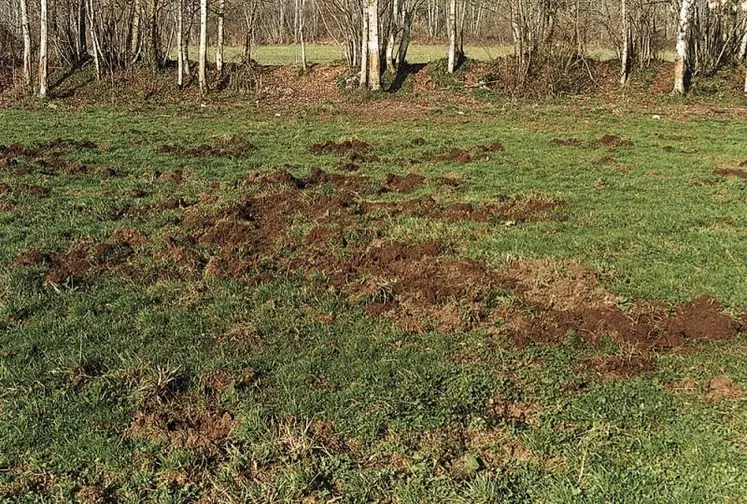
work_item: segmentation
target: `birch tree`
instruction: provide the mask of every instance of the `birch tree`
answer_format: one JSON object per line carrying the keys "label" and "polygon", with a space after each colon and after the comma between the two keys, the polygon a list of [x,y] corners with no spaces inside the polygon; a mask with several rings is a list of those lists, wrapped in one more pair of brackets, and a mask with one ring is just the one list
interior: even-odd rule
{"label": "birch tree", "polygon": [[621,62],[621,74],[620,83],[624,87],[628,80],[631,67],[632,31],[627,5],[627,0],[621,0],[621,15],[622,33]]}
{"label": "birch tree", "polygon": [[39,98],[46,98],[48,93],[48,7],[47,0],[41,0],[40,7],[40,36],[39,59]]}
{"label": "birch tree", "polygon": [[21,19],[23,43],[23,69],[24,85],[28,93],[32,90],[31,47],[31,40],[28,10],[27,0],[20,0]]}
{"label": "birch tree", "polygon": [[225,0],[219,0],[217,18],[218,16],[217,35],[216,62],[216,69],[220,77],[223,73],[224,43],[224,22],[225,4]]}
{"label": "birch tree", "polygon": [[200,91],[203,96],[207,91],[206,59],[207,47],[207,0],[200,0],[200,30],[199,43],[198,66],[198,79]]}
{"label": "birch tree", "polygon": [[177,26],[176,32],[177,42],[176,40],[177,48],[177,83],[180,88],[184,85],[184,65],[185,61],[184,46],[184,0],[177,0],[176,22]]}
{"label": "birch tree", "polygon": [[[368,83],[368,65],[369,43],[369,17],[366,4],[364,4],[362,8],[361,19],[361,46],[360,69],[359,87],[366,87]],[[366,2],[371,0],[362,0]]]}
{"label": "birch tree", "polygon": [[692,12],[693,0],[682,0],[680,8],[676,41],[676,47],[674,85],[673,93],[682,95],[686,93],[685,82],[688,64],[689,42],[690,25],[692,17]]}
{"label": "birch tree", "polygon": [[447,25],[449,41],[448,52],[447,69],[448,73],[454,73],[457,63],[457,4],[456,0],[449,0],[448,19]]}
{"label": "birch tree", "polygon": [[369,30],[368,43],[368,79],[369,89],[378,91],[381,87],[381,73],[380,56],[379,33],[378,8],[378,0],[368,0],[368,26]]}

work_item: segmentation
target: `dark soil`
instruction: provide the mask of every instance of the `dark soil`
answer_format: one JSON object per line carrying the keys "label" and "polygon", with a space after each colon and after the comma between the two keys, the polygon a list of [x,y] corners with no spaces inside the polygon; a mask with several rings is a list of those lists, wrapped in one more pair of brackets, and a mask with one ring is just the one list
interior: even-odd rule
{"label": "dark soil", "polygon": [[81,141],[58,138],[45,143],[39,143],[28,146],[19,143],[15,143],[8,146],[0,145],[0,169],[4,169],[17,175],[24,175],[34,172],[47,175],[52,175],[63,173],[71,175],[84,174],[90,171],[86,165],[68,161],[65,157],[73,151],[88,150],[98,150],[97,145],[87,140]]}
{"label": "dark soil", "polygon": [[550,140],[551,145],[555,146],[574,147],[581,147],[585,144],[583,141],[577,138],[560,139],[557,138]]}
{"label": "dark soil", "polygon": [[320,143],[311,144],[308,148],[309,152],[316,155],[334,154],[335,155],[344,155],[352,153],[359,153],[357,154],[368,152],[371,150],[371,146],[365,141],[353,139],[355,140],[349,140],[337,142],[330,140]]}
{"label": "dark soil", "polygon": [[747,170],[723,168],[716,170],[712,173],[716,174],[714,175],[735,177],[747,180]]}
{"label": "dark soil", "polygon": [[605,134],[593,143],[594,146],[601,147],[608,147],[612,148],[619,147],[631,147],[634,145],[632,141],[625,139],[619,137],[614,135]]}
{"label": "dark soil", "polygon": [[[178,210],[181,219],[179,228],[154,243],[131,226],[119,228],[102,242],[78,241],[66,252],[51,253],[31,249],[14,260],[16,266],[47,266],[46,283],[82,285],[105,273],[124,275],[142,279],[153,275],[197,279],[208,277],[236,278],[254,284],[291,276],[336,292],[374,316],[385,317],[409,332],[478,330],[512,340],[520,347],[532,344],[556,344],[573,333],[595,345],[602,335],[610,335],[638,349],[633,358],[595,361],[592,366],[602,375],[627,376],[652,369],[656,354],[699,342],[733,338],[740,324],[727,315],[719,302],[706,296],[673,307],[662,304],[633,303],[625,311],[615,304],[613,295],[601,288],[593,269],[573,264],[512,260],[499,271],[482,262],[451,256],[449,247],[439,242],[407,243],[383,238],[383,223],[398,214],[448,221],[472,220],[485,223],[511,221],[518,223],[564,217],[565,202],[531,196],[502,196],[487,204],[441,203],[430,197],[394,202],[363,201],[360,197],[388,191],[406,192],[420,187],[429,180],[417,174],[387,176],[381,185],[368,177],[329,173],[316,169],[301,179],[284,170],[249,175],[244,182],[254,186],[239,203],[220,207],[217,185],[189,204],[176,197],[152,208]],[[220,434],[232,424],[218,411],[208,417],[186,421],[180,415],[165,421],[162,413],[144,412],[135,428],[153,431],[170,443],[189,445],[212,425]],[[308,233],[300,234],[293,228],[298,221],[314,224]],[[174,435],[167,425],[184,425]]]}

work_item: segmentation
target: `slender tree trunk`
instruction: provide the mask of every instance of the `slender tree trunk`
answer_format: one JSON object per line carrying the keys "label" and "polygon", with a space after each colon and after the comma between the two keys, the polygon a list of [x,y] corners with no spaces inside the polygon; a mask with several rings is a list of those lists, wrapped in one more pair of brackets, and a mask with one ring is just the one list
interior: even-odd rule
{"label": "slender tree trunk", "polygon": [[31,92],[32,88],[31,38],[30,31],[28,11],[27,0],[20,0],[21,19],[23,42],[24,46],[23,61],[24,87],[25,86],[27,92]]}
{"label": "slender tree trunk", "polygon": [[184,2],[183,0],[177,0],[177,42],[177,83],[180,88],[185,84],[183,80],[184,74],[184,22],[183,18]]}
{"label": "slender tree trunk", "polygon": [[224,46],[224,22],[225,4],[225,0],[219,0],[218,11],[217,43],[216,54],[216,68],[218,73],[222,78],[223,70]]}
{"label": "slender tree trunk", "polygon": [[300,10],[298,14],[299,18],[298,23],[298,34],[300,43],[301,53],[301,63],[303,71],[305,71],[307,67],[306,48],[305,37],[304,33],[305,23],[305,0],[300,0]]}
{"label": "slender tree trunk", "polygon": [[457,4],[456,0],[449,0],[448,22],[447,26],[448,30],[449,44],[448,49],[447,72],[452,73],[455,71],[457,63]]}
{"label": "slender tree trunk", "polygon": [[631,32],[630,21],[627,10],[627,0],[621,0],[622,39],[621,56],[621,75],[620,82],[622,86],[625,86],[628,80],[631,66],[631,53]]}
{"label": "slender tree trunk", "polygon": [[79,0],[78,5],[77,42],[77,51],[76,57],[78,62],[82,62],[87,55],[88,51],[86,38],[87,34],[86,25],[86,10],[91,7],[89,2],[87,6],[87,0]]}
{"label": "slender tree trunk", "polygon": [[131,60],[133,64],[138,60],[140,53],[141,43],[140,45],[141,32],[140,28],[141,24],[141,9],[140,0],[134,0],[133,9],[132,31],[130,52]]}
{"label": "slender tree trunk", "polygon": [[200,0],[200,27],[198,65],[198,79],[200,90],[203,95],[207,92],[206,57],[207,49],[207,0]]}
{"label": "slender tree trunk", "polygon": [[369,75],[368,79],[369,83],[370,90],[379,90],[381,86],[381,72],[380,57],[379,34],[378,9],[378,0],[369,0],[368,13],[369,36],[368,45]]}
{"label": "slender tree trunk", "polygon": [[366,87],[368,82],[368,52],[369,30],[369,18],[367,9],[364,3],[361,15],[362,22],[361,45],[360,63],[361,67],[359,83],[360,87]]}
{"label": "slender tree trunk", "polygon": [[158,71],[161,65],[160,49],[159,44],[159,31],[157,14],[158,10],[157,0],[150,0],[148,18],[150,34],[150,63],[153,70]]}
{"label": "slender tree trunk", "polygon": [[101,81],[101,67],[99,54],[100,54],[97,35],[96,24],[96,13],[94,4],[94,0],[89,0],[88,6],[89,16],[89,26],[95,72],[97,81]]}
{"label": "slender tree trunk", "polygon": [[401,71],[406,63],[406,56],[410,41],[410,37],[412,21],[412,13],[405,9],[403,20],[402,32],[397,56],[398,60],[397,68]]}
{"label": "slender tree trunk", "polygon": [[673,93],[683,95],[686,91],[686,86],[685,84],[689,62],[688,45],[688,40],[692,15],[693,0],[682,0],[679,16],[676,44],[675,72]]}
{"label": "slender tree trunk", "polygon": [[40,15],[40,36],[39,59],[39,98],[46,98],[48,93],[48,9],[47,0],[41,0]]}
{"label": "slender tree trunk", "polygon": [[389,33],[386,50],[386,62],[387,70],[393,73],[396,71],[395,48],[396,40],[396,34],[398,25],[399,13],[399,9],[401,6],[401,0],[391,0],[392,6],[392,16],[391,16]]}

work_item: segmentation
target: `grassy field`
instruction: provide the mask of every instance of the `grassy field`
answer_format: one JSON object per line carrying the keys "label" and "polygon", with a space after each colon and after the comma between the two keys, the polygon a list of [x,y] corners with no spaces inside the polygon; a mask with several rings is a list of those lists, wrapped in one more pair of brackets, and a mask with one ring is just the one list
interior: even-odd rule
{"label": "grassy field", "polygon": [[[165,109],[98,107],[0,111],[0,143],[4,160],[0,172],[0,500],[18,502],[335,502],[674,502],[741,502],[747,499],[747,336],[728,324],[747,307],[747,184],[737,166],[747,158],[745,121],[717,116],[653,120],[650,109],[555,105],[468,111],[434,108],[427,119],[370,122],[330,111],[277,117],[239,108]],[[708,317],[726,336],[677,329],[675,345],[586,330],[585,306],[603,313],[654,313],[687,325]],[[706,294],[724,303],[700,318],[676,317],[688,301]],[[580,329],[559,323],[569,313]]]}
{"label": "grassy field", "polygon": [[[295,64],[300,62],[300,45],[258,45],[252,49],[252,58],[262,64],[271,65],[280,65]],[[407,59],[411,63],[426,63],[446,58],[446,45],[426,44],[417,43],[410,46]],[[466,44],[465,53],[468,58],[480,61],[489,61],[493,59],[513,54],[513,47],[508,45],[488,45]],[[307,61],[324,64],[342,60],[344,55],[336,44],[307,44]],[[607,49],[589,49],[589,57],[600,60],[607,60],[616,58],[615,52]],[[243,47],[226,47],[225,52],[226,61],[240,61],[243,54]],[[208,58],[214,61],[214,48],[208,50]],[[197,54],[197,47],[192,47],[189,54],[194,58]],[[673,55],[668,53],[663,56],[666,61],[673,61]]]}

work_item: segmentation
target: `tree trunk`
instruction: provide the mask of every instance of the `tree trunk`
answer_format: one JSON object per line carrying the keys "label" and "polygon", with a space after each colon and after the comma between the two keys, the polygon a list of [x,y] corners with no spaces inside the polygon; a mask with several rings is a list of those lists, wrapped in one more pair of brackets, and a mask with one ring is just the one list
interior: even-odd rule
{"label": "tree trunk", "polygon": [[24,85],[28,93],[32,90],[31,48],[31,40],[28,11],[27,0],[20,0],[21,19],[24,50],[23,57],[23,63]]}
{"label": "tree trunk", "polygon": [[216,68],[219,75],[222,76],[223,70],[224,44],[224,22],[225,0],[219,0],[218,11],[217,43],[216,54]]}
{"label": "tree trunk", "polygon": [[688,47],[689,47],[688,41],[692,12],[693,0],[682,0],[679,16],[676,44],[675,72],[673,93],[683,95],[686,91],[686,83],[689,61]]}
{"label": "tree trunk", "polygon": [[360,76],[359,83],[360,87],[366,87],[368,82],[368,51],[369,29],[369,17],[365,5],[363,6],[361,15],[362,23],[361,46],[360,65],[361,63],[360,72]]}
{"label": "tree trunk", "polygon": [[391,0],[392,6],[392,13],[386,51],[386,62],[387,70],[393,73],[396,71],[395,48],[399,14],[399,10],[401,6],[401,0]]}
{"label": "tree trunk", "polygon": [[378,9],[378,0],[369,0],[368,13],[368,24],[369,30],[368,45],[369,75],[368,79],[369,83],[370,90],[379,90],[381,86],[381,72],[380,57],[379,34]]}
{"label": "tree trunk", "polygon": [[40,13],[40,36],[39,59],[39,98],[46,98],[48,93],[48,11],[47,0],[41,0]]}
{"label": "tree trunk", "polygon": [[630,21],[627,10],[627,0],[621,0],[622,39],[621,56],[621,75],[620,82],[622,86],[625,86],[628,80],[631,66],[631,30]]}
{"label": "tree trunk", "polygon": [[94,3],[94,0],[89,0],[88,6],[89,16],[89,25],[91,42],[92,46],[94,65],[97,81],[101,80],[100,52],[98,42],[96,27],[96,15]]}
{"label": "tree trunk", "polygon": [[306,48],[305,37],[304,33],[305,23],[305,0],[300,0],[300,7],[298,25],[298,33],[301,51],[301,63],[303,71],[305,71],[307,67]]}
{"label": "tree trunk", "polygon": [[449,0],[448,22],[447,26],[449,39],[448,54],[447,69],[448,73],[452,73],[456,70],[457,60],[457,5],[456,0]]}
{"label": "tree trunk", "polygon": [[184,29],[183,14],[184,4],[183,0],[177,0],[177,45],[177,73],[178,71],[177,79],[177,83],[180,88],[183,86],[184,68]]}
{"label": "tree trunk", "polygon": [[207,0],[200,0],[200,27],[198,65],[198,79],[200,91],[203,96],[207,91],[206,61],[207,45]]}
{"label": "tree trunk", "polygon": [[86,10],[90,7],[90,3],[86,6],[86,0],[80,0],[78,4],[78,14],[76,54],[77,62],[82,62],[86,57],[88,52],[87,48],[86,33]]}
{"label": "tree trunk", "polygon": [[402,70],[406,62],[406,56],[410,41],[410,37],[412,21],[412,12],[405,10],[404,14],[402,30],[398,52],[398,65],[397,63],[398,70]]}
{"label": "tree trunk", "polygon": [[134,0],[133,9],[133,15],[130,45],[130,49],[131,63],[134,63],[138,60],[140,52],[140,35],[141,13],[140,0]]}
{"label": "tree trunk", "polygon": [[161,64],[161,59],[159,43],[159,35],[157,14],[158,10],[157,0],[150,0],[148,17],[150,36],[150,62],[151,68],[155,71],[159,71]]}

